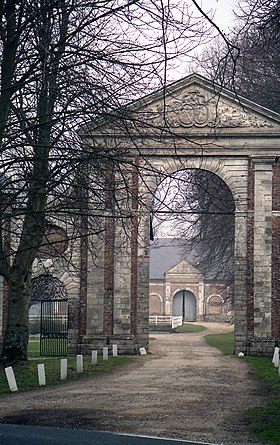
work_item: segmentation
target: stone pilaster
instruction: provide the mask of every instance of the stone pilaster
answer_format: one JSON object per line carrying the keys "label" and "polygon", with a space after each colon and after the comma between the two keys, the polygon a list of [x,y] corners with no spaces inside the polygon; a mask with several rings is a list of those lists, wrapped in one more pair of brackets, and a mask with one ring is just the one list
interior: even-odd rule
{"label": "stone pilaster", "polygon": [[279,157],[275,162],[273,166],[273,175],[272,198],[273,215],[272,218],[272,337],[276,342],[280,343],[280,168]]}
{"label": "stone pilaster", "polygon": [[271,300],[272,288],[271,269],[272,247],[272,167],[273,159],[267,158],[253,158],[255,175],[254,200],[254,336],[260,338],[271,338]]}
{"label": "stone pilaster", "polygon": [[165,315],[169,316],[172,315],[172,310],[171,293],[171,284],[168,282],[166,282],[166,286],[165,287],[166,291],[165,298]]}
{"label": "stone pilaster", "polygon": [[246,277],[247,267],[247,216],[244,212],[240,212],[238,208],[235,215],[235,262],[234,285],[234,299],[235,321],[235,353],[246,351],[247,347],[247,315],[246,317],[247,309],[247,281]]}
{"label": "stone pilaster", "polygon": [[131,333],[131,312],[130,308],[131,304],[131,252],[130,240],[127,237],[126,231],[120,225],[116,230],[115,241],[114,264],[114,318],[113,333],[119,335],[125,334],[128,335]]}
{"label": "stone pilaster", "polygon": [[149,258],[149,236],[150,226],[149,228],[150,216],[147,212],[139,219],[137,247],[138,256],[137,265],[137,299],[138,297],[137,306],[137,342],[139,347],[144,347],[148,349],[149,345]]}
{"label": "stone pilaster", "polygon": [[96,250],[89,255],[88,262],[87,292],[87,336],[90,338],[95,335],[103,335],[104,307],[104,291],[105,287],[104,278],[104,240],[101,235],[92,235],[90,242],[92,246],[95,246]]}
{"label": "stone pilaster", "polygon": [[248,206],[247,229],[247,271],[246,275],[247,281],[246,280],[247,296],[247,333],[250,338],[254,336],[254,191],[255,179],[254,166],[252,161],[250,158],[248,168]]}
{"label": "stone pilaster", "polygon": [[204,319],[205,321],[205,310],[206,306],[205,297],[205,287],[204,282],[200,282],[199,284],[198,299],[198,319],[203,321]]}

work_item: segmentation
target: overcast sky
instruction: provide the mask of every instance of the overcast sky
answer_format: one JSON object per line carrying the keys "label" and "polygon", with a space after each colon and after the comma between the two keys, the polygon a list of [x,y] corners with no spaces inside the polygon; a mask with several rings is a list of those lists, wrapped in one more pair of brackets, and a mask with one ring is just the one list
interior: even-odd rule
{"label": "overcast sky", "polygon": [[202,7],[205,12],[209,12],[211,10],[214,14],[214,21],[224,32],[228,28],[232,26],[234,20],[234,16],[233,11],[238,9],[238,0],[200,0],[199,3]]}

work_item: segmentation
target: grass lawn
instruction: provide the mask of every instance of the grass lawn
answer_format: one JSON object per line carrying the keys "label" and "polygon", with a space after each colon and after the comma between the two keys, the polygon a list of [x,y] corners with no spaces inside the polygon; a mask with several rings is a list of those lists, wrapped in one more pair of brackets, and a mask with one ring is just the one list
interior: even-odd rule
{"label": "grass lawn", "polygon": [[29,358],[34,357],[39,357],[40,353],[40,341],[38,340],[29,340],[28,345],[28,356]]}
{"label": "grass lawn", "polygon": [[218,349],[226,355],[233,355],[234,349],[234,335],[233,331],[228,333],[222,334],[211,334],[207,335],[204,337],[206,341],[209,346],[215,347]]}
{"label": "grass lawn", "polygon": [[[256,357],[245,357],[241,360],[246,360],[251,366],[254,371],[255,376],[263,381],[269,390],[269,396],[266,398],[264,406],[249,409],[246,413],[246,416],[249,424],[248,427],[252,436],[258,440],[269,444],[280,445],[280,378],[277,370],[272,363],[272,358]],[[217,348],[226,354],[232,354],[234,346],[233,333],[228,334],[218,334],[204,336],[208,344]]]}
{"label": "grass lawn", "polygon": [[201,332],[207,329],[206,327],[200,325],[196,325],[191,323],[184,323],[183,325],[176,328],[176,333],[196,333]]}
{"label": "grass lawn", "polygon": [[266,358],[246,357],[246,359],[252,366],[257,377],[264,381],[269,391],[269,396],[267,397],[266,406],[249,409],[247,414],[251,425],[249,427],[252,434],[259,440],[276,445],[280,445],[280,378],[277,370],[272,363],[272,359]]}
{"label": "grass lawn", "polygon": [[[60,379],[60,358],[52,358],[38,357],[38,340],[29,344],[29,355],[30,359],[27,364],[18,364],[13,366],[14,371],[19,391],[22,391],[39,388],[38,382],[37,365],[40,363],[44,363],[45,367],[46,381],[47,385],[64,384]],[[84,372],[81,374],[77,374],[76,369],[76,357],[68,357],[68,364],[67,381],[71,381],[81,379],[84,377],[93,377],[102,373],[110,372],[119,367],[133,360],[133,357],[127,356],[109,357],[109,361],[103,361],[102,356],[98,356],[98,361],[96,366],[91,364],[91,357],[85,355],[84,360]],[[9,392],[9,389],[3,365],[0,367],[0,394],[3,393]]]}

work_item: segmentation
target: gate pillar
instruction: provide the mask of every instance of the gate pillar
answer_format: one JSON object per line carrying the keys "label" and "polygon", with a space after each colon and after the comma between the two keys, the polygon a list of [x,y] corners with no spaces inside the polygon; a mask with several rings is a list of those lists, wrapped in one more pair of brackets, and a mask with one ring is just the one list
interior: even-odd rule
{"label": "gate pillar", "polygon": [[[273,290],[272,255],[273,251],[272,240],[273,239],[272,232],[273,186],[273,166],[275,159],[271,157],[263,156],[265,157],[252,157],[249,167],[248,206],[247,229],[247,266],[240,260],[239,275],[246,274],[246,287],[247,295],[245,300],[239,306],[237,301],[236,310],[236,352],[243,351],[251,355],[271,355],[275,345],[275,340],[272,334],[272,298]],[[244,316],[241,315],[239,320],[238,314],[242,314],[246,313],[246,328],[244,328]],[[246,339],[244,342],[244,335],[246,331]],[[238,256],[236,256],[236,261],[238,264]]]}

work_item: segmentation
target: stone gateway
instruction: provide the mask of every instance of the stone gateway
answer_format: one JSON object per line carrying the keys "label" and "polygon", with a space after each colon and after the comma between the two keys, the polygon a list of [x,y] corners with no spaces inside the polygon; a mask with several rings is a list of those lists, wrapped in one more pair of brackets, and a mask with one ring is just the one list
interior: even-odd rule
{"label": "stone gateway", "polygon": [[[119,206],[127,210],[127,221],[125,226],[115,211],[108,217],[97,215],[103,228],[102,235],[94,235],[91,240],[95,250],[87,248],[87,243],[76,243],[74,259],[80,268],[67,271],[63,266],[63,260],[54,258],[50,261],[45,253],[45,265],[44,272],[37,263],[34,267],[34,279],[46,272],[58,281],[69,301],[69,352],[88,351],[118,344],[118,350],[123,353],[135,353],[142,347],[148,348],[149,292],[149,261],[150,215],[156,190],[160,182],[168,176],[185,169],[203,169],[216,175],[226,183],[232,194],[235,206],[234,293],[235,332],[235,354],[241,352],[252,355],[271,355],[275,346],[280,340],[280,115],[214,85],[201,76],[192,75],[129,105],[126,116],[120,125],[118,116],[109,123],[94,123],[89,131],[84,130],[82,136],[92,142],[92,150],[98,150],[98,145],[125,148],[127,155],[127,181],[129,193],[118,187]],[[4,291],[1,306],[1,323],[4,330],[6,304]],[[115,178],[120,184],[119,172],[115,171]]]}

